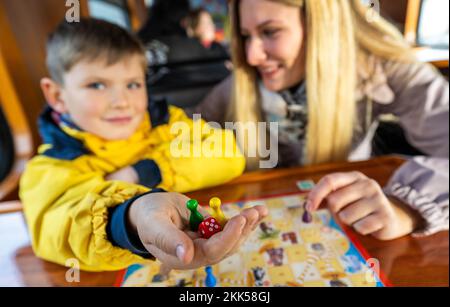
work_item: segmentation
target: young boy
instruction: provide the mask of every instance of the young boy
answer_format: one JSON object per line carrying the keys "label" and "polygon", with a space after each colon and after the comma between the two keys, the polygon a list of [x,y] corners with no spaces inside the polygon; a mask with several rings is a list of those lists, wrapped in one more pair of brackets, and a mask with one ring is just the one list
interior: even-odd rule
{"label": "young boy", "polygon": [[[172,129],[178,123],[191,128],[195,125],[181,110],[162,103],[148,102],[145,83],[146,60],[141,44],[125,30],[103,21],[86,19],[78,23],[61,23],[48,40],[47,63],[51,78],[42,79],[41,86],[48,105],[38,121],[44,145],[39,148],[39,154],[29,162],[21,181],[20,194],[31,235],[33,248],[38,256],[64,265],[68,259],[74,258],[79,261],[81,269],[93,271],[116,270],[155,256],[172,267],[189,268],[217,261],[234,251],[245,238],[250,230],[267,212],[258,208],[246,212],[231,221],[229,226],[213,240],[198,239],[187,231],[189,213],[185,206],[186,197],[172,193],[153,193],[165,190],[184,192],[223,183],[241,174],[244,169],[244,159],[237,148],[231,133],[220,130],[204,132],[196,140],[191,131],[186,135]],[[172,154],[175,139],[179,144],[188,143],[193,153],[202,145],[223,144],[222,155],[213,157]],[[232,137],[232,142],[215,142]],[[202,128],[208,127],[206,123],[200,122]]]}

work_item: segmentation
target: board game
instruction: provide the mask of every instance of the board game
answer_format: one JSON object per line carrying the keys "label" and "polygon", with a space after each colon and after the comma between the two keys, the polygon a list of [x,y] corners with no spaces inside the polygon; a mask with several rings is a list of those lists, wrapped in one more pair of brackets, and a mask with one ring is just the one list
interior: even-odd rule
{"label": "board game", "polygon": [[[301,219],[304,212],[303,205],[307,194],[303,192],[295,194],[279,196],[255,200],[240,201],[223,205],[222,210],[227,217],[232,217],[244,208],[264,204],[269,210],[269,215],[252,234],[237,253],[212,267],[212,271],[217,281],[217,287],[289,286],[310,287],[322,286],[327,287],[355,286],[360,287],[381,287],[387,285],[387,281],[380,277],[379,270],[374,269],[368,255],[355,240],[351,240],[342,227],[337,223],[327,209],[314,212],[311,223],[306,223]],[[176,287],[205,287],[205,269],[182,271],[173,270],[164,279],[160,274],[160,263],[156,261],[143,265],[133,265],[121,274],[118,281],[118,286],[129,287],[143,286]]]}

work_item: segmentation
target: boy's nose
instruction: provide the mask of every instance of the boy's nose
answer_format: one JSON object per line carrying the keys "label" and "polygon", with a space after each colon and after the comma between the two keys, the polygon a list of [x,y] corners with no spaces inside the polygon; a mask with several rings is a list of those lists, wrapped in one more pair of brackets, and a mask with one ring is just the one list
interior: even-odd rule
{"label": "boy's nose", "polygon": [[126,108],[130,106],[128,96],[125,91],[121,91],[119,90],[115,92],[113,97],[112,98],[112,106],[116,108]]}
{"label": "boy's nose", "polygon": [[250,66],[259,66],[263,61],[267,59],[267,57],[262,41],[258,39],[252,39],[250,37],[247,45],[246,52],[247,61]]}

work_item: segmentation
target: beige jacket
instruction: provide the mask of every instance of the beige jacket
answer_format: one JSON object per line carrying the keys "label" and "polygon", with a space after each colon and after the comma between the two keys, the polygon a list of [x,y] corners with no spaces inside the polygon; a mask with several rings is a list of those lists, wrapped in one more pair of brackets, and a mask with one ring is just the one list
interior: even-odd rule
{"label": "beige jacket", "polygon": [[[407,162],[395,172],[384,190],[387,195],[394,196],[418,211],[427,223],[425,228],[418,231],[415,235],[426,235],[449,229],[449,83],[431,65],[418,63],[408,64],[389,61],[382,61],[372,56],[365,67],[358,67],[359,83],[357,88],[358,108],[358,123],[355,128],[352,151],[348,160],[360,160],[370,158],[371,152],[371,142],[381,117],[387,115],[394,116],[402,128],[409,143],[427,156],[409,157]],[[231,91],[231,77],[219,84],[195,109],[187,110],[187,114],[200,113],[205,120],[224,123]],[[263,105],[269,100],[271,105],[282,104],[280,95],[262,90]],[[279,155],[284,155],[281,149]]]}

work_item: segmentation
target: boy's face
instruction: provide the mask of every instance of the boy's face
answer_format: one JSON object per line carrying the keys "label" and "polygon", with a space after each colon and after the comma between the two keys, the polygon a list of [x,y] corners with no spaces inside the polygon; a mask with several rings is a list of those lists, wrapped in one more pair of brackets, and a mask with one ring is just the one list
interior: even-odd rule
{"label": "boy's face", "polygon": [[71,70],[64,74],[64,85],[59,86],[59,92],[55,91],[54,99],[48,97],[44,79],[41,83],[44,93],[51,106],[60,113],[68,113],[75,124],[85,131],[96,135],[106,140],[120,140],[129,138],[136,130],[143,120],[147,105],[147,96],[145,82],[145,73],[142,66],[141,56],[136,55],[124,59],[108,67],[105,61],[98,60],[92,61],[81,61],[73,66]]}

